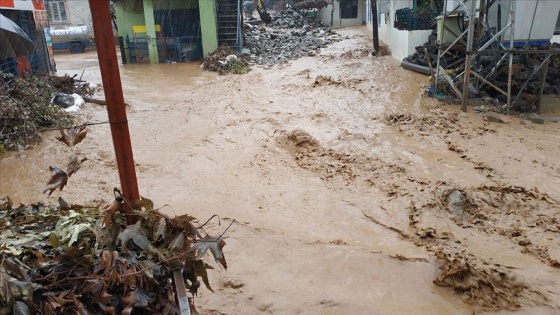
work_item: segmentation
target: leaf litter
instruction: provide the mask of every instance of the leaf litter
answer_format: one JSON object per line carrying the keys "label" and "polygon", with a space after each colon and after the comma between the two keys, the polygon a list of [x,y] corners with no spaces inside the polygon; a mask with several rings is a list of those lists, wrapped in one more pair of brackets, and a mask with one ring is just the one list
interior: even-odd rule
{"label": "leaf litter", "polygon": [[[59,197],[59,206],[40,204],[14,206],[8,197],[0,197],[0,314],[180,314],[176,302],[172,280],[174,270],[181,270],[190,298],[191,312],[195,315],[194,300],[202,281],[208,290],[212,291],[207,270],[215,268],[205,261],[206,253],[210,252],[216,262],[227,268],[223,249],[225,245],[223,235],[213,236],[207,234],[195,218],[187,215],[171,218],[154,209],[152,201],[144,198],[130,203],[142,210],[133,210],[133,217],[137,219],[135,224],[127,225],[125,206],[128,202],[121,197],[115,188],[115,201],[104,208],[71,205]],[[59,169],[56,173],[65,172]]]}

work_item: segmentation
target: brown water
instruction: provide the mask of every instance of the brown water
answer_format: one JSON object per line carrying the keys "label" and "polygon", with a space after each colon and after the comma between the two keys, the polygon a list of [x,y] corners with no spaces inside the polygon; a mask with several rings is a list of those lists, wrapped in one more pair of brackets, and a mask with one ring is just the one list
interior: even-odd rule
{"label": "brown water", "polygon": [[[216,295],[202,289],[196,303],[203,314],[465,314],[495,311],[499,314],[559,314],[560,273],[554,262],[560,260],[559,225],[560,171],[556,157],[560,152],[559,125],[550,123],[525,128],[515,117],[508,126],[485,122],[478,113],[460,114],[456,107],[442,105],[421,97],[421,85],[426,83],[426,77],[403,70],[392,57],[375,58],[368,56],[369,40],[363,28],[339,31],[350,38],[323,50],[318,57],[301,59],[269,70],[254,68],[249,74],[220,76],[202,72],[196,64],[124,65],[121,70],[141,193],[170,213],[187,213],[203,219],[215,214],[238,221],[228,233],[226,253],[231,269],[210,274]],[[9,195],[17,202],[55,202],[60,195],[71,203],[109,202],[118,179],[108,125],[91,126],[87,138],[75,148],[68,148],[54,140],[55,133],[44,134],[44,142],[35,149],[3,156],[0,165],[0,195]],[[64,166],[73,152],[89,158],[63,191],[48,197],[41,193],[48,178],[48,165]],[[57,57],[58,74],[83,74],[85,81],[100,82],[95,53]],[[453,188],[462,191],[468,198],[464,213],[451,213],[444,199]],[[80,114],[85,121],[106,121],[105,107],[88,103]],[[451,276],[440,281],[451,287],[436,286],[432,281],[441,273],[440,268],[463,268],[463,280]],[[435,255],[448,255],[449,262],[436,261]],[[529,240],[530,245],[517,245],[520,239]],[[495,268],[506,268],[499,277]],[[459,293],[449,287],[463,288]]]}

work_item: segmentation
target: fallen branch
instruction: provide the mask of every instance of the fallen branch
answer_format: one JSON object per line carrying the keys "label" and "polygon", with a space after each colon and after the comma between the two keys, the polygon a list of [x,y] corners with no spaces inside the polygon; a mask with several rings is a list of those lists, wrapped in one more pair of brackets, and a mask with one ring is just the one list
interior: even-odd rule
{"label": "fallen branch", "polygon": [[95,99],[90,97],[83,97],[85,102],[92,103],[100,105],[107,105],[107,104],[106,100],[99,99]]}

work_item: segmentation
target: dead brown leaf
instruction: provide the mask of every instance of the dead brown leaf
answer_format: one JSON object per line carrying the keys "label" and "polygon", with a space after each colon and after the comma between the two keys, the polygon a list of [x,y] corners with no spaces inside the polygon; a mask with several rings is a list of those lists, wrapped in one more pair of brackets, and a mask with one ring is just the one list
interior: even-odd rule
{"label": "dead brown leaf", "polygon": [[81,127],[77,128],[73,127],[72,128],[66,129],[66,130],[62,128],[60,130],[61,135],[60,137],[56,137],[56,139],[64,143],[70,147],[72,147],[79,143],[86,137],[87,131],[88,131],[86,127]]}
{"label": "dead brown leaf", "polygon": [[200,285],[198,281],[198,277],[201,277],[206,287],[209,291],[214,292],[209,283],[207,269],[214,269],[213,267],[201,260],[194,260],[196,261],[191,261],[186,264],[183,270],[183,277],[191,282],[191,286],[189,290],[193,295],[197,295],[197,292]]}
{"label": "dead brown leaf", "polygon": [[122,203],[117,200],[115,200],[108,206],[102,211],[106,213],[103,220],[102,227],[105,227],[109,225],[112,220],[113,217],[116,212],[121,210],[122,208]]}
{"label": "dead brown leaf", "polygon": [[11,208],[13,204],[10,198],[6,196],[7,197],[1,196],[0,197],[0,210],[9,209]]}
{"label": "dead brown leaf", "polygon": [[79,301],[77,297],[73,294],[71,296],[75,304],[75,306],[79,315],[89,315],[90,313],[82,302]]}
{"label": "dead brown leaf", "polygon": [[209,236],[211,235],[207,235],[202,238],[193,244],[192,249],[198,252],[197,256],[197,260],[204,256],[209,249],[214,257],[216,262],[219,262],[227,270],[227,263],[224,256],[222,249],[225,245],[225,241],[221,238],[215,237]]}
{"label": "dead brown leaf", "polygon": [[52,193],[52,192],[58,188],[59,188],[61,192],[62,190],[66,185],[68,180],[68,176],[66,172],[56,167],[51,166],[50,169],[52,173],[52,175],[48,183],[47,184],[47,188],[42,192],[45,193],[49,190],[49,197]]}
{"label": "dead brown leaf", "polygon": [[152,293],[151,293],[138,289],[129,292],[121,301],[128,306],[123,311],[122,315],[131,314],[135,308],[147,308],[148,306],[155,298]]}
{"label": "dead brown leaf", "polygon": [[72,176],[75,173],[80,169],[82,163],[88,159],[85,157],[80,160],[79,160],[77,155],[73,155],[70,159],[67,170],[68,177]]}

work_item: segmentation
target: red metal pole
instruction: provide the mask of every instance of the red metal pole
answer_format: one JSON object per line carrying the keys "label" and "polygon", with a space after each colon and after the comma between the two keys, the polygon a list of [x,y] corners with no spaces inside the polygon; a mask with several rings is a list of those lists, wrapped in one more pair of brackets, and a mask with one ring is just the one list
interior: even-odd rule
{"label": "red metal pole", "polygon": [[[128,200],[136,200],[140,198],[137,181],[127,117],[122,88],[117,58],[109,5],[109,0],[89,0],[92,17],[95,39],[101,73],[103,86],[107,104],[107,108],[113,142],[117,163],[123,197]],[[127,223],[132,224],[136,221],[134,216],[127,216]],[[131,210],[127,207],[127,212]]]}

